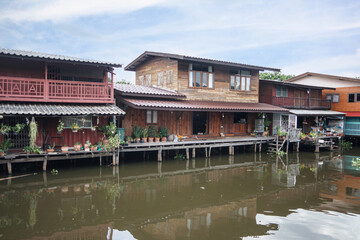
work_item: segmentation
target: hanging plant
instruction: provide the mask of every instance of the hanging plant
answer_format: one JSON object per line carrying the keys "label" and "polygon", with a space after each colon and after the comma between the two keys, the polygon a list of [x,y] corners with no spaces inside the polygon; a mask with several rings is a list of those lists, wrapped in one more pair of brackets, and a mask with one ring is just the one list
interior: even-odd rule
{"label": "hanging plant", "polygon": [[11,127],[2,123],[1,125],[0,132],[2,135],[6,135],[11,131]]}
{"label": "hanging plant", "polygon": [[13,127],[12,128],[12,129],[15,134],[19,134],[25,127],[25,124],[23,123],[18,123]]}
{"label": "hanging plant", "polygon": [[76,133],[76,131],[77,133],[80,128],[78,124],[76,123],[72,123],[70,128],[72,129],[72,132]]}
{"label": "hanging plant", "polygon": [[30,147],[35,148],[36,146],[35,142],[36,142],[37,133],[37,129],[38,129],[37,123],[34,118],[35,117],[33,117],[29,125],[29,133],[30,143]]}
{"label": "hanging plant", "polygon": [[57,131],[59,135],[63,130],[64,128],[64,124],[60,119],[57,127]]}

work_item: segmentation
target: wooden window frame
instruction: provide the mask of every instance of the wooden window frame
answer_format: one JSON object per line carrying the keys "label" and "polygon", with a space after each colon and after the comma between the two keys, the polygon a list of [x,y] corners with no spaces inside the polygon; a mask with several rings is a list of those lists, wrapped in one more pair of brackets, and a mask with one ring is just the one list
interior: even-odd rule
{"label": "wooden window frame", "polygon": [[[357,102],[356,99],[356,95],[358,94],[355,93],[348,93],[348,103],[353,103]],[[351,94],[355,95],[354,96],[354,101],[352,102],[349,101],[349,98]]]}
{"label": "wooden window frame", "polygon": [[[159,121],[159,112],[156,110],[146,110],[145,115],[145,120],[146,124],[151,125],[157,125]],[[151,113],[151,122],[148,122],[147,115],[148,111],[152,112]],[[154,122],[154,111],[158,112],[157,113],[157,118],[156,120],[158,121]]]}
{"label": "wooden window frame", "polygon": [[[192,70],[187,71],[189,72],[188,88],[206,89],[212,90],[215,89],[214,84],[215,86],[214,76],[214,72],[199,71]],[[196,73],[199,72],[201,75],[200,87],[197,87],[196,84]],[[207,75],[207,87],[203,87],[203,73],[206,73]],[[190,75],[193,71],[194,75],[194,86],[190,86]],[[212,78],[213,84],[212,82],[213,87],[211,88],[209,87],[210,83],[209,85],[210,74],[212,74]]]}
{"label": "wooden window frame", "polygon": [[[232,74],[230,76],[230,90],[233,91],[248,92],[252,91],[251,88],[251,75]],[[236,77],[239,77],[240,83],[239,85],[239,89],[236,89]],[[234,77],[235,80],[234,85],[235,83],[234,88],[233,90],[231,87],[231,78]],[[242,77],[245,77],[245,85],[244,90],[242,90]],[[248,86],[247,82],[247,78],[249,78],[250,79],[249,84]],[[247,90],[247,86],[248,88],[250,90]]]}
{"label": "wooden window frame", "polygon": [[[288,97],[288,93],[289,91],[288,87],[284,86],[276,86],[275,88],[275,96],[278,97],[286,97],[287,98]],[[278,96],[277,93],[277,89],[276,88],[280,88],[281,90],[280,89],[281,94],[280,95],[282,96]],[[286,96],[283,96],[282,92],[283,93],[283,89],[286,89],[286,94],[287,92]]]}

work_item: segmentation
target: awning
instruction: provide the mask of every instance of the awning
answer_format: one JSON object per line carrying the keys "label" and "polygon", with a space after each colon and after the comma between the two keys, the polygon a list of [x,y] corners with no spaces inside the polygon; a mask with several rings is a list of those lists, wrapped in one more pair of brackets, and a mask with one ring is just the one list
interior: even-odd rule
{"label": "awning", "polygon": [[341,112],[334,111],[328,110],[290,110],[290,113],[294,114],[298,116],[345,116],[345,113]]}
{"label": "awning", "polygon": [[44,104],[22,103],[0,103],[0,115],[32,115],[45,116],[55,116],[78,115],[123,115],[126,113],[121,109],[114,105],[98,104],[94,105],[88,104]]}
{"label": "awning", "polygon": [[360,112],[344,112],[346,113],[346,117],[360,117]]}
{"label": "awning", "polygon": [[242,103],[230,102],[208,101],[182,100],[177,101],[175,100],[152,100],[136,99],[122,98],[122,101],[126,104],[136,109],[166,110],[181,111],[203,111],[226,112],[266,112],[270,113],[275,112],[289,112],[289,110],[284,108],[263,103]]}

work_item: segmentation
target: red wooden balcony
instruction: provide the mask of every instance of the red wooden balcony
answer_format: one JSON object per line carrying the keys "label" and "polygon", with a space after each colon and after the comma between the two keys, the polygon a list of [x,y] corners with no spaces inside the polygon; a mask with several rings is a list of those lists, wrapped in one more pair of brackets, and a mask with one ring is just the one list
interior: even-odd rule
{"label": "red wooden balcony", "polygon": [[272,97],[272,104],[278,106],[293,109],[324,109],[328,110],[331,109],[331,101],[320,99],[322,98],[305,98],[285,97]]}
{"label": "red wooden balcony", "polygon": [[69,81],[51,80],[28,78],[24,78],[0,76],[0,101],[21,101],[38,102],[60,102],[83,103],[114,103],[113,92],[113,88],[112,84],[106,83],[81,82]]}

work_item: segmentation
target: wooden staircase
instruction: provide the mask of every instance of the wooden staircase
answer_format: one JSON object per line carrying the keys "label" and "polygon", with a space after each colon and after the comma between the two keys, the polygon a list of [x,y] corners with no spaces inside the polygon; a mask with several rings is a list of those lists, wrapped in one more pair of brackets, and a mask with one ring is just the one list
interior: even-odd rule
{"label": "wooden staircase", "polygon": [[278,137],[277,135],[276,139],[271,142],[268,143],[268,145],[267,152],[269,153],[278,154],[280,150],[284,147],[287,141],[287,139],[286,137],[283,141],[279,140],[278,141]]}

